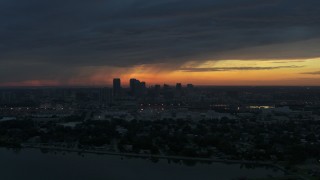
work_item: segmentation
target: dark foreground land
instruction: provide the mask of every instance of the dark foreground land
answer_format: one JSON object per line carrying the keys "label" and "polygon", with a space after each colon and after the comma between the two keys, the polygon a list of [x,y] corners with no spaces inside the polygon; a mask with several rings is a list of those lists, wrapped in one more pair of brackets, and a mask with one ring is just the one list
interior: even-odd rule
{"label": "dark foreground land", "polygon": [[94,88],[68,89],[21,89],[13,90],[7,89],[1,90],[0,115],[0,146],[4,147],[21,148],[28,147],[52,150],[58,150],[147,157],[167,158],[191,160],[219,161],[241,163],[253,163],[265,165],[271,165],[289,173],[307,179],[317,179],[320,175],[320,92],[318,87],[224,87],[207,87],[187,89],[173,89],[167,88],[160,90],[150,88],[136,95],[126,91],[118,97],[106,96],[107,90]]}
{"label": "dark foreground land", "polygon": [[28,120],[5,121],[0,123],[0,146],[20,148],[25,147],[51,148],[57,150],[76,150],[80,152],[106,152],[127,155],[133,154],[135,157],[139,154],[143,156],[150,155],[157,157],[172,157],[176,156],[183,157],[189,157],[201,160],[207,159],[226,160],[230,162],[240,162],[247,163],[252,162],[279,165],[292,173],[299,170],[295,167],[301,165],[314,166],[314,170],[307,173],[317,178],[316,171],[317,165],[320,156],[319,152],[320,144],[316,136],[319,132],[320,122],[316,121],[299,122],[263,123],[257,122],[253,120],[232,120],[224,119],[220,121],[202,121],[196,122],[184,120],[142,121],[125,121],[121,120],[107,121],[89,121],[78,124],[72,128],[63,126],[54,122],[37,122]]}

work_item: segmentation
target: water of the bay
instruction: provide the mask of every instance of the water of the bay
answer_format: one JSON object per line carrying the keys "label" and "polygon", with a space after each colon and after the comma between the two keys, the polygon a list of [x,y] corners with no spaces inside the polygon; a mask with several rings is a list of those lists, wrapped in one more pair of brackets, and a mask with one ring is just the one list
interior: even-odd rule
{"label": "water of the bay", "polygon": [[3,180],[215,180],[226,180],[244,178],[265,178],[283,176],[283,172],[270,167],[256,167],[237,164],[213,163],[201,163],[185,162],[181,161],[177,162],[169,161],[165,159],[152,160],[137,158],[129,158],[118,156],[90,154],[83,154],[63,152],[57,152],[51,151],[44,153],[37,149],[22,149],[18,151],[14,151],[10,149],[0,148],[0,179]]}

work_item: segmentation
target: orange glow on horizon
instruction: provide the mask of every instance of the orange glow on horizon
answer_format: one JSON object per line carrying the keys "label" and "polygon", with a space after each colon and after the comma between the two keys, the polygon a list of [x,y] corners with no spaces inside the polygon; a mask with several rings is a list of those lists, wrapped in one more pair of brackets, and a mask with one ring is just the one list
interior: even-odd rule
{"label": "orange glow on horizon", "polygon": [[[74,86],[100,86],[111,85],[113,78],[121,78],[123,86],[128,86],[130,78],[135,78],[147,82],[147,86],[164,83],[173,85],[179,82],[183,84],[191,83],[197,85],[204,85],[243,86],[247,85],[252,86],[265,86],[269,85],[284,86],[320,86],[320,74],[309,74],[305,72],[318,72],[320,69],[320,57],[315,59],[297,60],[271,60],[267,61],[257,60],[239,60],[207,61],[197,64],[190,62],[183,65],[175,69],[171,69],[161,65],[142,65],[129,68],[113,67],[91,67],[81,69],[78,75],[63,81],[57,80],[30,80],[19,82],[10,82],[1,84],[1,86],[63,86],[67,85]],[[195,72],[188,72],[183,69],[187,69],[195,70]],[[206,70],[201,71],[202,68]]]}

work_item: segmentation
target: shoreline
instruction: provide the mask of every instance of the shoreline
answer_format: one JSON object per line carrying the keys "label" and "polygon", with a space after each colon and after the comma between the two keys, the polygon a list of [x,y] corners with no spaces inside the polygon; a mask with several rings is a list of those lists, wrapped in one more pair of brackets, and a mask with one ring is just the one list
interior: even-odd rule
{"label": "shoreline", "polygon": [[[300,175],[289,171],[280,165],[269,162],[256,161],[238,160],[219,159],[209,158],[192,157],[176,156],[160,155],[150,154],[144,154],[128,153],[114,152],[98,150],[91,150],[75,149],[59,147],[44,146],[28,145],[23,145],[18,149],[37,149],[41,150],[41,149],[57,151],[62,152],[82,153],[86,154],[107,155],[111,156],[128,157],[136,158],[151,159],[152,161],[152,158],[159,159],[173,160],[184,161],[205,162],[218,163],[232,164],[247,165],[252,165],[268,167],[278,170],[284,173],[285,178],[295,178],[305,180],[309,179]],[[9,148],[11,147],[6,147]]]}
{"label": "shoreline", "polygon": [[177,160],[188,161],[209,162],[217,163],[238,164],[242,164],[255,165],[266,166],[274,168],[279,170],[285,173],[286,174],[293,174],[289,172],[284,168],[279,165],[273,164],[273,163],[257,161],[237,160],[218,159],[210,158],[193,157],[177,156],[161,155],[151,154],[147,154],[127,153],[115,152],[96,150],[89,150],[75,149],[58,147],[40,146],[29,145],[25,145],[20,148],[25,149],[43,149],[59,151],[70,152],[78,153],[93,154],[103,155],[120,156],[130,157],[143,158],[155,158],[160,159]]}

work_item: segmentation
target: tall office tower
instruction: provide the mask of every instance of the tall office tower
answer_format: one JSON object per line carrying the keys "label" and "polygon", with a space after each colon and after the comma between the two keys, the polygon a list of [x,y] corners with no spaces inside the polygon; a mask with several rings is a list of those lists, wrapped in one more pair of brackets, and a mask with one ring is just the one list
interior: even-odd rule
{"label": "tall office tower", "polygon": [[113,94],[116,98],[117,97],[121,96],[122,90],[121,84],[121,80],[120,78],[117,78],[113,79]]}
{"label": "tall office tower", "polygon": [[133,78],[131,79],[130,80],[130,91],[132,94],[133,96],[136,90],[136,82],[137,80]]}
{"label": "tall office tower", "polygon": [[181,91],[182,89],[182,84],[181,83],[177,83],[176,85],[176,89],[177,91]]}
{"label": "tall office tower", "polygon": [[142,91],[143,88],[141,87],[146,84],[145,83],[141,83],[139,80],[132,78],[134,79],[130,79],[130,89],[131,95],[136,96],[141,95]]}
{"label": "tall office tower", "polygon": [[139,90],[138,95],[142,95],[142,96],[147,94],[147,91],[146,82],[142,81],[140,84],[140,86]]}
{"label": "tall office tower", "polygon": [[191,90],[192,89],[194,88],[194,85],[192,84],[187,84],[187,88]]}
{"label": "tall office tower", "polygon": [[146,87],[146,81],[145,83],[144,81],[140,83],[141,88],[145,89]]}

